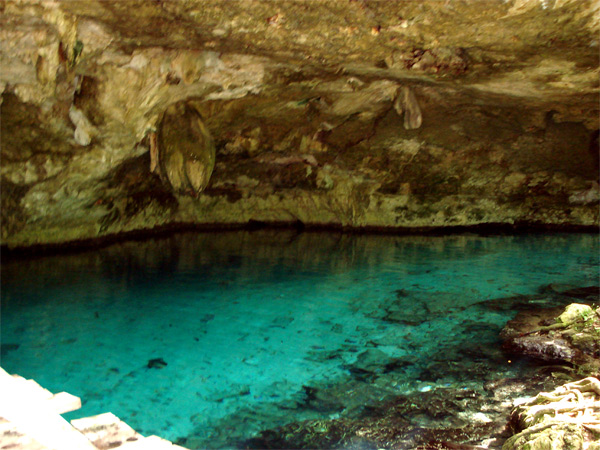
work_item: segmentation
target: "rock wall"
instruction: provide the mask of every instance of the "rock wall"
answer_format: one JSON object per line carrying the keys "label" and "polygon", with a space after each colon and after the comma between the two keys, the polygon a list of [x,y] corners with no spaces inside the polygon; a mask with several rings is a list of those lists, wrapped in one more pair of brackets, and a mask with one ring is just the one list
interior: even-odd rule
{"label": "rock wall", "polygon": [[536,223],[567,226],[598,225],[599,30],[600,7],[591,0],[520,0],[475,2],[334,0],[303,2],[278,1],[209,1],[169,2],[157,0],[100,1],[7,0],[0,5],[0,90],[2,94],[1,239],[9,247],[69,241],[175,224],[243,224],[249,221],[283,222],[354,227],[436,227],[490,223]]}

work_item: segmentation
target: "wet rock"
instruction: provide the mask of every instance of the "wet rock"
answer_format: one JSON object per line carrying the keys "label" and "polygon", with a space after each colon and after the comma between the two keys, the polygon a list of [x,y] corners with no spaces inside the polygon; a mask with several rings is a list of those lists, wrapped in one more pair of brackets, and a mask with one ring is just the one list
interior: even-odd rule
{"label": "wet rock", "polygon": [[539,382],[538,378],[533,377],[529,387],[516,380],[497,380],[505,385],[505,390],[496,389],[493,397],[481,392],[450,388],[404,396],[395,396],[384,401],[366,406],[356,415],[327,420],[310,420],[291,423],[280,428],[263,431],[254,438],[237,444],[244,448],[286,449],[291,448],[316,448],[323,449],[348,448],[425,449],[430,448],[467,449],[482,447],[499,450],[506,437],[506,424],[510,410],[505,404],[507,400],[523,394],[533,393]]}
{"label": "wet rock", "polygon": [[345,408],[340,400],[320,390],[320,389],[308,386],[303,386],[302,391],[305,397],[297,404],[296,408],[303,409],[307,409],[321,413],[332,413],[341,411]]}
{"label": "wet rock", "polygon": [[592,301],[597,301],[600,297],[600,287],[596,286],[590,286],[586,287],[575,288],[569,289],[562,292],[561,293],[566,296]]}
{"label": "wet rock", "polygon": [[577,287],[573,285],[565,284],[550,283],[539,287],[538,290],[539,294],[529,295],[519,295],[482,301],[479,305],[483,308],[489,308],[499,310],[527,310],[557,307],[557,305],[567,305],[575,301],[582,300],[592,303],[600,297],[600,291],[597,286]]}
{"label": "wet rock", "polygon": [[369,349],[365,351],[360,353],[357,357],[356,361],[352,365],[352,367],[363,370],[368,372],[372,372],[381,371],[387,364],[391,363],[391,359],[389,355],[382,351],[378,349],[374,348],[375,349]]}
{"label": "wet rock", "polygon": [[558,294],[567,291],[571,289],[579,289],[575,286],[570,284],[558,283],[551,283],[540,286],[538,289],[538,292],[543,295],[544,294]]}
{"label": "wet rock", "polygon": [[600,328],[600,308],[576,303],[566,307],[532,311],[521,311],[514,320],[510,321],[502,331],[501,336],[504,342],[504,347],[510,352],[525,355],[547,361],[561,361],[572,363],[589,374],[600,373],[600,340],[598,332]]}
{"label": "wet rock", "polygon": [[238,397],[250,395],[251,394],[251,390],[250,386],[246,385],[232,385],[230,390],[226,392],[220,391],[204,393],[197,393],[198,396],[210,401],[218,403],[222,403],[226,401],[234,399]]}
{"label": "wet rock", "polygon": [[0,355],[1,357],[5,357],[8,353],[9,352],[17,350],[20,346],[20,344],[4,343],[0,344]]}
{"label": "wet rock", "polygon": [[274,319],[271,323],[270,327],[286,329],[294,320],[294,317],[280,316]]}

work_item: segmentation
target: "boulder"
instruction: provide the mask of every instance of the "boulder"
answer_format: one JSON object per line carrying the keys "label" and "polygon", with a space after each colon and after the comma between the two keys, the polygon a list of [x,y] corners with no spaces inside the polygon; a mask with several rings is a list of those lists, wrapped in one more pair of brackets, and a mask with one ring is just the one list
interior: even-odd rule
{"label": "boulder", "polygon": [[555,362],[559,361],[573,364],[586,373],[596,375],[600,373],[600,308],[583,304],[573,303],[562,310],[558,308],[537,310],[521,311],[515,318],[507,324],[501,333],[505,349],[512,353],[520,354],[546,361]]}

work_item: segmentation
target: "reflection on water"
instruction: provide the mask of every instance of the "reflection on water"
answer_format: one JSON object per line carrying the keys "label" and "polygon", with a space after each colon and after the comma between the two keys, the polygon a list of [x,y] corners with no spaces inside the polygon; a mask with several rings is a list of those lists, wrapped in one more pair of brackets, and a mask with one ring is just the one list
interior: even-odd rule
{"label": "reflection on water", "polygon": [[[298,420],[356,415],[368,404],[395,395],[453,385],[476,386],[491,378],[520,368],[507,366],[497,344],[497,333],[515,311],[496,299],[536,294],[546,284],[567,288],[598,283],[598,236],[585,234],[494,236],[461,235],[442,237],[305,233],[270,231],[180,234],[150,241],[122,243],[98,250],[69,255],[11,261],[2,265],[2,364],[5,369],[36,380],[52,391],[65,390],[83,398],[84,407],[70,418],[112,411],[143,433],[157,434],[172,440],[185,437],[189,448],[216,447],[248,437],[260,430]],[[549,297],[535,300],[550,303],[558,300]]]}

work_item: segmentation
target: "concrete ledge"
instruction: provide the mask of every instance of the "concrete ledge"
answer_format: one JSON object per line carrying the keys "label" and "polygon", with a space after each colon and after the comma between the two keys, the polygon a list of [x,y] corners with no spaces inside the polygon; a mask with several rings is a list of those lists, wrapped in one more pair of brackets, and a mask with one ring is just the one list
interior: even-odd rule
{"label": "concrete ledge", "polygon": [[106,450],[110,449],[133,450],[187,450],[157,436],[144,437],[138,433],[112,413],[106,413],[95,416],[73,420],[70,424],[60,414],[81,408],[80,398],[64,392],[53,394],[32,380],[27,380],[19,376],[9,374],[0,367],[0,447],[13,450]]}
{"label": "concrete ledge", "polygon": [[144,437],[138,433],[112,413],[105,413],[100,415],[72,420],[71,424],[100,450],[119,448],[125,444],[144,440]]}

